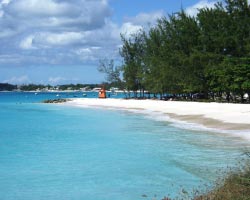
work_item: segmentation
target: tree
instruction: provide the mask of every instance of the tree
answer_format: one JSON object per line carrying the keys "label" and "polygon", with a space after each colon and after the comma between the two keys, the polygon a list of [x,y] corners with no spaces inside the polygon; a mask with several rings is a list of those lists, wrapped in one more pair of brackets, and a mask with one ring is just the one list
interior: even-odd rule
{"label": "tree", "polygon": [[202,93],[204,98],[217,96],[222,97],[225,93],[228,101],[233,94],[235,100],[239,95],[242,101],[244,93],[249,93],[249,70],[250,66],[249,62],[250,54],[250,7],[247,0],[225,0],[225,3],[218,3],[212,8],[206,8],[200,9],[196,17],[189,16],[182,10],[179,12],[164,18],[159,19],[156,25],[150,28],[148,32],[142,31],[128,37],[122,36],[123,46],[121,50],[121,55],[124,61],[124,65],[122,69],[125,83],[127,89],[135,91],[145,89],[153,93],[157,93],[161,96],[167,93],[188,95],[194,93]]}
{"label": "tree", "polygon": [[123,87],[121,77],[121,70],[122,70],[120,66],[115,66],[114,64],[114,60],[110,60],[104,59],[99,61],[98,71],[105,74],[106,77],[105,77],[108,83],[121,88]]}
{"label": "tree", "polygon": [[128,38],[125,37],[125,35],[121,35],[122,43],[123,41],[123,46],[120,51],[120,55],[121,55],[124,61],[123,70],[123,77],[126,83],[126,87],[129,92],[130,90],[134,91],[134,94],[136,98],[137,96],[137,91],[140,90],[140,94],[144,95],[144,82],[145,66],[143,62],[144,50],[144,32],[140,31],[137,33],[132,35]]}

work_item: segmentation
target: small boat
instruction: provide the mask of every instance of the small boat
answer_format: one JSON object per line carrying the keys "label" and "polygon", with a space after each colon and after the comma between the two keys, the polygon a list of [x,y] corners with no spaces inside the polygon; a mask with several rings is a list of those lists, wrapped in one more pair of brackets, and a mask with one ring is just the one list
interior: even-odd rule
{"label": "small boat", "polygon": [[38,93],[35,93],[36,96]]}
{"label": "small boat", "polygon": [[59,97],[61,95],[58,94],[55,96]]}
{"label": "small boat", "polygon": [[84,93],[83,92],[83,97],[86,97],[88,95]]}

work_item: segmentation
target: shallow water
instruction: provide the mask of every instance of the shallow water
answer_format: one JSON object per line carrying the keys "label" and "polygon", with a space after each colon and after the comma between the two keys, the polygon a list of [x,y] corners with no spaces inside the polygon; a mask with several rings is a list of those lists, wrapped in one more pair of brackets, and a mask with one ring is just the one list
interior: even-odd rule
{"label": "shallow water", "polygon": [[48,94],[40,94],[39,98],[20,93],[6,94],[1,93],[0,98],[0,189],[0,200],[23,199],[27,200],[39,199],[54,200],[73,199],[104,200],[117,199],[122,200],[151,199],[155,196],[160,199],[167,195],[174,197],[180,194],[183,188],[190,193],[195,188],[204,189],[204,184],[211,185],[221,174],[219,170],[227,170],[227,166],[235,166],[242,156],[243,151],[249,149],[249,142],[242,139],[214,133],[181,129],[166,122],[155,121],[147,118],[140,114],[123,111],[83,108],[73,108],[60,105],[53,105],[33,103],[48,98]]}

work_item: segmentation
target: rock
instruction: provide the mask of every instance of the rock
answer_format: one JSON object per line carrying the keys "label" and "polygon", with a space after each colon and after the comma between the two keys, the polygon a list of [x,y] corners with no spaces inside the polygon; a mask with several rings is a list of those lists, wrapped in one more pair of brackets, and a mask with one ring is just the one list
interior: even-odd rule
{"label": "rock", "polygon": [[64,103],[71,100],[67,99],[48,99],[50,100],[45,100],[41,102],[43,103]]}

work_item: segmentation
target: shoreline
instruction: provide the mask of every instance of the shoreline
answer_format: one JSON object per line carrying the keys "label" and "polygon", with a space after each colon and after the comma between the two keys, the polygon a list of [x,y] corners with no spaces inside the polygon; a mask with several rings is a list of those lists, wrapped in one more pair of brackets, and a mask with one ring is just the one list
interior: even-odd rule
{"label": "shoreline", "polygon": [[225,122],[218,120],[210,118],[205,117],[202,115],[179,115],[170,113],[168,114],[171,118],[186,122],[194,123],[202,125],[205,127],[210,128],[222,130],[229,130],[233,131],[238,130],[249,130],[250,133],[250,124],[240,123],[231,123]]}
{"label": "shoreline", "polygon": [[78,98],[79,99],[72,99],[69,101],[62,104],[79,107],[105,108],[110,109],[126,110],[145,114],[154,118],[155,114],[161,117],[160,121],[164,121],[169,122],[177,121],[179,123],[186,123],[192,125],[196,125],[204,128],[213,132],[217,130],[227,133],[231,133],[234,132],[234,135],[246,138],[250,140],[250,106],[246,104],[213,103],[192,102],[172,101],[149,100],[119,99],[90,99],[86,98],[82,99]]}

